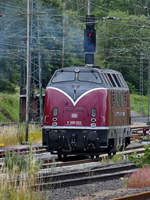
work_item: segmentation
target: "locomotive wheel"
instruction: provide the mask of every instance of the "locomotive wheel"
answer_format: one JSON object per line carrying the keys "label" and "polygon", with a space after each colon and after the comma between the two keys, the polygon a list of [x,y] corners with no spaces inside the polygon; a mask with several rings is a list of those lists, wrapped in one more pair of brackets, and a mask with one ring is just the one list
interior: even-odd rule
{"label": "locomotive wheel", "polygon": [[109,151],[108,154],[108,158],[111,159],[115,154],[116,156],[116,151],[112,152],[113,151]]}
{"label": "locomotive wheel", "polygon": [[58,153],[58,159],[64,161],[66,159],[67,155],[66,154]]}
{"label": "locomotive wheel", "polygon": [[101,159],[100,155],[96,155],[96,161],[102,161],[102,157]]}
{"label": "locomotive wheel", "polygon": [[108,158],[111,159],[112,157],[112,152],[108,152]]}
{"label": "locomotive wheel", "polygon": [[90,157],[93,161],[94,159],[94,155],[90,155]]}
{"label": "locomotive wheel", "polygon": [[100,160],[99,155],[90,155],[90,157],[93,161],[94,159],[99,160],[99,158]]}

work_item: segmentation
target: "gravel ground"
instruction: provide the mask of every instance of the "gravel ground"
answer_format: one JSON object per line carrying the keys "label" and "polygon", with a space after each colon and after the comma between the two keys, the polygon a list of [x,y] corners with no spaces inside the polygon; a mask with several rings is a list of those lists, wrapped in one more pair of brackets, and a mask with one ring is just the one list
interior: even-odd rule
{"label": "gravel ground", "polygon": [[75,186],[67,188],[63,188],[52,190],[46,191],[46,193],[45,193],[48,198],[48,200],[110,200],[114,198],[131,194],[150,190],[150,188],[140,189],[127,189],[125,186],[124,180],[120,179],[116,179],[112,180],[103,182],[97,182],[93,184],[88,184],[79,186]]}

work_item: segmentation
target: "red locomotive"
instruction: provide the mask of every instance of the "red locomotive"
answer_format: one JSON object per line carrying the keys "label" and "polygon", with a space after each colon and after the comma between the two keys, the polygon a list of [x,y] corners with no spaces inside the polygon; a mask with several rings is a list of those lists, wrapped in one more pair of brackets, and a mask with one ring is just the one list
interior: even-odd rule
{"label": "red locomotive", "polygon": [[96,155],[97,157],[101,152],[106,152],[110,155],[119,149],[126,146],[130,143],[130,110],[129,89],[121,73],[113,70],[87,67],[66,67],[68,68],[63,68],[56,71],[50,81],[46,89],[43,124],[43,145],[46,145],[48,149],[51,153],[57,153],[60,159],[68,154],[88,154],[92,157]]}

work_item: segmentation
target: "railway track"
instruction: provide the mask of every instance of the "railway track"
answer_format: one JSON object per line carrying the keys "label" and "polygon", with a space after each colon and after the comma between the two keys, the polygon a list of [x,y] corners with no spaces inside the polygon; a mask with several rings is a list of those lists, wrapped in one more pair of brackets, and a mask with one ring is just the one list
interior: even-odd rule
{"label": "railway track", "polygon": [[[124,176],[124,175],[132,173],[137,169],[135,165],[129,162],[127,162],[119,164],[112,164],[104,165],[99,162],[95,160],[87,159],[83,160],[81,160],[65,162],[57,163],[50,164],[51,167],[44,169],[39,170],[40,178],[42,184],[37,184],[36,186],[41,188],[54,187],[66,187],[74,185],[78,185],[97,181],[110,179],[114,178],[118,178]],[[118,152],[117,154],[121,154],[125,156],[127,156],[135,152],[139,153],[143,153],[145,149],[143,148],[139,148],[135,149],[130,149],[127,151],[122,152]],[[99,157],[108,157],[106,156],[108,155],[104,154]],[[52,171],[52,165],[56,169]],[[71,168],[65,168],[67,167],[65,166],[69,167]]]}
{"label": "railway track", "polygon": [[[101,162],[101,160],[107,160],[109,159],[107,154],[103,154],[97,159],[93,159],[95,160],[85,158],[81,160],[68,161],[64,162],[60,162],[56,159],[53,163],[51,159],[49,159],[43,160],[43,163],[42,168],[46,168],[47,169],[53,167],[59,167],[72,166],[81,164],[85,164],[96,163]],[[144,153],[145,150],[143,145],[141,145],[141,147],[140,145],[138,149],[137,147],[135,148],[129,148],[128,150],[121,152],[117,152],[117,155],[121,155],[125,157],[125,159],[130,155],[134,153],[135,152],[137,152],[139,154]]]}
{"label": "railway track", "polygon": [[[42,161],[42,168],[44,169],[62,167],[69,166],[73,166],[81,164],[85,164],[96,163],[100,162],[102,160],[108,160],[108,154],[103,154],[98,158],[93,160],[86,157],[84,157],[81,159],[80,159],[76,156],[68,158],[69,159],[70,159],[69,161],[61,162],[58,160],[56,155],[52,156],[51,157],[49,152],[47,152],[46,148],[42,147],[41,145],[37,145],[32,147],[32,153],[36,159]],[[117,152],[117,155],[121,155],[125,157],[126,158],[130,155],[135,152],[140,153],[138,154],[144,153],[145,150],[143,145],[138,145],[140,146],[132,147],[128,147],[127,151]],[[28,146],[24,147],[22,147],[18,149],[19,148],[8,149],[8,151],[13,152],[22,152],[24,155],[29,153],[30,151],[30,147]],[[5,150],[4,149],[0,151],[0,168],[3,164],[3,162],[5,154]],[[75,158],[76,160],[73,159]]]}
{"label": "railway track", "polygon": [[[99,161],[103,158],[107,158],[107,154],[104,154],[100,156],[99,160],[83,159],[85,160],[78,160],[63,162],[59,162],[56,158],[55,160],[49,157],[49,158],[43,159],[43,165],[37,176],[37,184],[33,186],[42,190],[44,189],[64,187],[87,184],[92,183],[99,181],[109,180],[113,179],[117,179],[124,176],[129,174],[132,173],[137,170],[136,166],[134,164],[127,162],[122,163],[118,164],[109,164],[104,166],[103,167]],[[128,147],[128,150],[123,152],[117,152],[117,154],[121,154],[125,156],[127,156],[133,153],[134,152],[143,153],[145,149],[144,150],[143,145],[136,147]],[[47,154],[46,149],[40,146],[34,146],[35,154],[35,158],[36,156],[38,160],[42,154]],[[24,148],[19,149],[19,151],[24,151],[29,152],[29,148],[26,147]],[[63,168],[68,168],[68,171],[61,172]],[[16,151],[18,150],[16,149],[12,149]],[[82,167],[78,167],[81,166],[82,164]],[[53,160],[54,162],[51,161]]]}
{"label": "railway track", "polygon": [[123,162],[125,163],[114,164],[110,164],[103,166],[96,167],[85,169],[82,171],[78,170],[71,172],[67,172],[55,174],[45,171],[40,171],[39,174],[40,176],[39,183],[35,185],[33,186],[41,189],[65,187],[77,185],[87,184],[92,183],[98,181],[104,181],[116,178],[119,178],[125,175],[127,175],[136,171],[136,169],[137,169],[135,165],[129,162]]}
{"label": "railway track", "polygon": [[[42,169],[38,172],[37,177],[37,184],[32,187],[36,188],[43,190],[43,189],[52,188],[65,187],[77,185],[81,185],[94,182],[119,178],[127,174],[133,173],[136,169],[135,165],[129,162],[125,162],[117,164],[109,164],[105,165],[99,162],[90,159],[86,159],[84,160],[80,160],[64,162],[53,162],[49,160],[48,162],[46,159],[45,163],[50,162],[48,166],[50,166],[48,168],[42,167]],[[126,154],[130,154],[136,149],[133,150],[129,149],[127,152],[123,152]],[[141,148],[137,148],[136,150],[141,152],[142,150]],[[104,154],[106,155],[100,155],[105,157],[108,155]]]}
{"label": "railway track", "polygon": [[32,148],[32,153],[36,154],[41,153],[43,153],[47,151],[46,148],[41,145],[34,145],[31,147],[28,145],[24,145],[20,146],[11,148],[6,148],[2,146],[1,145],[0,152],[0,158],[3,158],[5,156],[5,152],[7,151],[12,152],[20,152],[20,153],[22,152],[24,154],[28,154],[31,150]]}

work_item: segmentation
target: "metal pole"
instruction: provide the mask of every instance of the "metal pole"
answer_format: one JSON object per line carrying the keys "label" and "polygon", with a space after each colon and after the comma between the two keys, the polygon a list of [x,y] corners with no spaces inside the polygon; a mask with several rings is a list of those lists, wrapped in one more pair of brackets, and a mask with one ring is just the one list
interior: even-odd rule
{"label": "metal pole", "polygon": [[87,11],[87,15],[90,15],[90,0],[88,0],[88,4]]}
{"label": "metal pole", "polygon": [[65,6],[66,8],[65,0],[62,0],[63,4],[63,11],[62,24],[62,69],[64,66],[64,52],[65,40],[64,36],[65,32]]}
{"label": "metal pole", "polygon": [[[38,59],[39,75],[39,91],[40,95],[39,95],[40,111],[40,122],[42,125],[43,117],[43,106],[42,91],[42,75],[41,60],[40,45],[40,35],[39,24],[40,26],[39,21],[39,15],[37,15],[37,29],[38,45]],[[37,0],[37,14],[39,10],[39,0]]]}
{"label": "metal pole", "polygon": [[29,0],[27,0],[27,61],[26,65],[27,71],[26,86],[26,136],[25,140],[27,144],[28,143],[28,139],[29,125],[29,113],[30,97],[30,34],[29,36],[30,32],[30,15],[29,17],[30,13],[30,4]]}
{"label": "metal pole", "polygon": [[141,52],[140,55],[140,111],[143,115],[144,114],[143,105],[143,55],[144,57],[143,52]]}
{"label": "metal pole", "polygon": [[148,118],[147,125],[150,125],[150,57],[148,54],[148,65],[149,63],[148,68]]}

